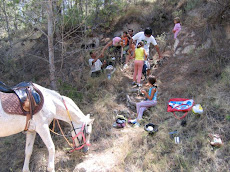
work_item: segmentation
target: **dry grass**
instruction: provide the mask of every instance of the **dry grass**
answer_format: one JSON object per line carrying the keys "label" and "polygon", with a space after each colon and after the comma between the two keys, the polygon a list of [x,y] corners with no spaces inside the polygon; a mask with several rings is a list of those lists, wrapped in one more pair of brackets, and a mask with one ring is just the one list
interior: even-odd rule
{"label": "dry grass", "polygon": [[[72,97],[75,101],[85,113],[91,113],[95,119],[92,137],[92,152],[101,156],[110,155],[117,160],[117,164],[107,171],[114,171],[161,172],[182,171],[186,172],[207,171],[224,172],[230,170],[230,142],[229,121],[228,116],[230,111],[229,104],[230,99],[229,88],[230,82],[229,52],[228,44],[226,44],[222,30],[218,27],[205,26],[208,21],[215,23],[216,19],[207,18],[208,14],[208,9],[204,9],[201,14],[205,14],[201,20],[194,12],[199,12],[199,9],[190,13],[190,17],[186,17],[184,25],[192,26],[197,36],[194,39],[199,42],[198,46],[202,45],[211,35],[212,45],[209,49],[198,48],[185,56],[181,57],[170,58],[162,64],[159,68],[152,70],[152,74],[157,76],[159,88],[158,103],[156,107],[150,109],[143,117],[142,126],[137,132],[132,128],[128,128],[130,131],[124,134],[119,130],[112,129],[112,125],[117,113],[132,117],[133,109],[129,109],[126,105],[126,94],[129,90],[131,79],[130,72],[123,73],[119,68],[114,74],[110,81],[103,75],[96,79],[89,78],[87,64],[88,57],[82,56],[87,52],[82,52],[81,57],[83,67],[80,66],[81,71],[76,71],[78,62],[74,56],[68,57],[62,70],[58,72],[58,76],[62,82],[71,86],[66,89],[60,89],[62,94]],[[24,158],[24,148],[25,138],[23,134],[19,134],[14,137],[2,138],[0,142],[2,163],[1,168],[2,171],[21,171]],[[168,100],[173,97],[192,98],[204,108],[204,114],[200,116],[195,115],[189,112],[186,118],[187,123],[186,127],[182,127],[179,120],[175,119],[171,113],[166,112]],[[59,137],[53,136],[57,151],[55,164],[57,171],[73,171],[76,165],[87,159],[83,154],[76,152],[67,156],[65,152],[67,148],[67,144]],[[45,146],[38,137],[35,142],[34,151],[32,157],[31,166],[33,171],[46,171],[47,153]],[[211,147],[208,140],[208,133],[220,134],[223,139],[224,145],[218,149]],[[148,122],[152,122],[159,125],[159,131],[153,136],[148,135],[142,130],[143,124]],[[175,144],[173,139],[170,138],[169,132],[178,130],[178,135],[181,140],[181,144]],[[131,7],[131,11],[126,18],[128,18],[140,13]],[[139,15],[137,19],[141,22],[148,17]],[[161,37],[161,45],[165,48],[165,37]],[[175,6],[179,1],[174,1],[172,2]],[[168,11],[172,12],[172,8],[168,7]],[[155,8],[161,9],[159,5]],[[64,88],[64,84],[59,86]]]}

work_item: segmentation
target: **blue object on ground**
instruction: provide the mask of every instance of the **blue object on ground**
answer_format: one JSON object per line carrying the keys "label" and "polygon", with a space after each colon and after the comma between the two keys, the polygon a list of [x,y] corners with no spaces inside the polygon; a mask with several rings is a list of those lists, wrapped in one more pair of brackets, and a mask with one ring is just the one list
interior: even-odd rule
{"label": "blue object on ground", "polygon": [[168,133],[171,135],[174,134],[177,134],[177,130],[174,131]]}

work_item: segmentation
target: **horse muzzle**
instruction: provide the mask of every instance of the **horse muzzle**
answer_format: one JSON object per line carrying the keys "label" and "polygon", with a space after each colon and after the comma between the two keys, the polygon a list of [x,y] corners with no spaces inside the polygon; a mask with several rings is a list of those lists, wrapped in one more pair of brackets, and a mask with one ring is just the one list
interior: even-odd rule
{"label": "horse muzzle", "polygon": [[85,145],[82,149],[82,150],[83,153],[87,153],[89,150],[90,149],[89,146]]}

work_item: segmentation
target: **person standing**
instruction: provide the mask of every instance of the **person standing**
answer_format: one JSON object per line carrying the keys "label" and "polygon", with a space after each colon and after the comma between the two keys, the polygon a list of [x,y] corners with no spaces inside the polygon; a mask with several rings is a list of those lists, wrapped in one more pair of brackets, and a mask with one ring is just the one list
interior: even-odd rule
{"label": "person standing", "polygon": [[133,29],[128,29],[128,46],[129,44],[130,39],[133,37]]}
{"label": "person standing", "polygon": [[129,46],[129,48],[128,53],[126,57],[126,61],[124,67],[125,70],[128,66],[129,61],[132,59],[133,59],[133,57],[135,50],[135,44],[133,41],[131,46]]}
{"label": "person standing", "polygon": [[128,34],[125,30],[123,33],[123,36],[121,37],[122,41],[122,45],[121,49],[122,47],[121,53],[122,51],[121,56],[121,62],[124,63],[122,62],[126,59],[124,57],[127,53],[129,49],[128,40],[129,39]]}
{"label": "person standing", "polygon": [[136,45],[138,45],[138,44],[141,40],[144,44],[144,48],[148,56],[149,56],[149,50],[150,44],[153,44],[159,56],[159,60],[162,57],[160,51],[160,50],[155,39],[152,35],[152,29],[148,27],[148,28],[145,29],[144,32],[139,32],[132,37],[132,39],[130,39],[130,43],[131,45],[132,41],[136,41]]}
{"label": "person standing", "polygon": [[[135,48],[135,52],[134,55],[133,55],[135,59],[134,64],[134,69],[133,80],[132,84],[135,85],[136,83],[138,87],[141,87],[142,86],[140,82],[141,82],[142,69],[144,64],[144,60],[148,59],[147,58],[147,54],[144,48],[143,49],[144,44],[141,40],[138,44],[136,50]],[[138,75],[137,80],[137,84],[136,81],[136,76]]]}
{"label": "person standing", "polygon": [[179,17],[175,17],[177,18],[174,18],[174,23],[175,25],[173,29],[174,37],[174,39],[176,39],[178,34],[181,30],[180,18]]}
{"label": "person standing", "polygon": [[121,36],[122,41],[122,45],[121,43],[122,47],[126,47],[128,43],[128,41],[129,37],[128,39],[128,33],[125,31],[124,30],[122,37]]}
{"label": "person standing", "polygon": [[124,66],[124,68],[125,70],[128,66],[129,59],[130,61],[134,53],[135,49],[135,42],[132,41],[131,43],[130,40],[132,39],[133,35],[133,29],[128,29],[128,35],[127,33],[128,40],[127,47],[128,45],[127,49],[128,48],[127,54]]}

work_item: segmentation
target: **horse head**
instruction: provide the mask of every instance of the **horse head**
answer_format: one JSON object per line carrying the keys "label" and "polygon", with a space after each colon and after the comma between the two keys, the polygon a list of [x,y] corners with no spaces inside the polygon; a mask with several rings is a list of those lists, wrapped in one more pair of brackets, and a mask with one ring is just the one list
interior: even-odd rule
{"label": "horse head", "polygon": [[90,114],[89,114],[83,119],[82,124],[78,124],[78,125],[73,122],[73,126],[74,128],[72,132],[72,136],[74,143],[74,149],[72,150],[78,150],[82,149],[84,153],[88,152],[90,144],[90,137],[92,130],[92,126],[94,119],[90,119]]}

